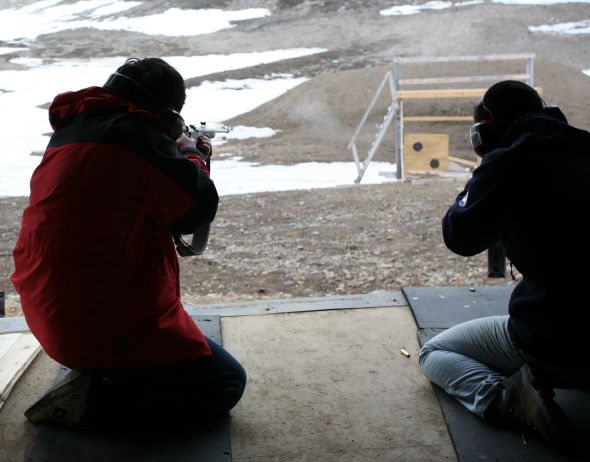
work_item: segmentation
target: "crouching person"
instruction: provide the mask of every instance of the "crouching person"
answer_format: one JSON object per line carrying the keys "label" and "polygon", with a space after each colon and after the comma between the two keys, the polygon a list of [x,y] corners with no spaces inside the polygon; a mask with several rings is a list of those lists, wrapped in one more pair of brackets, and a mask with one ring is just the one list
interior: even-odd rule
{"label": "crouching person", "polygon": [[167,425],[177,422],[198,422],[209,417],[226,414],[241,398],[246,382],[245,370],[229,353],[204,335],[183,308],[180,298],[179,265],[172,236],[190,233],[214,220],[219,198],[205,163],[211,152],[210,139],[203,137],[196,143],[183,133],[184,123],[179,113],[185,102],[185,84],[180,74],[160,58],[130,59],[102,86],[57,95],[48,112],[55,132],[31,181],[30,203],[24,212],[21,232],[14,252],[15,270],[12,280],[20,296],[28,326],[51,358],[73,370],[24,414],[33,422],[52,421],[75,425],[162,421]]}
{"label": "crouching person", "polygon": [[[536,372],[550,369],[579,372],[578,377],[587,377],[590,370],[586,337],[576,326],[590,326],[590,314],[587,291],[590,225],[580,217],[590,209],[590,185],[587,178],[590,167],[590,133],[570,126],[556,107],[546,107],[535,90],[522,82],[504,81],[489,88],[476,110],[476,122],[471,131],[474,148],[484,159],[443,219],[443,235],[447,247],[458,255],[471,256],[481,252],[498,240],[502,241],[505,255],[523,277],[512,293],[506,316],[481,318],[455,326],[438,335],[423,346],[420,356],[420,365],[426,376],[455,398],[470,411],[490,423],[535,429],[555,447],[568,450],[572,433],[568,419],[555,402],[551,380],[541,380]],[[588,383],[579,382],[568,387],[586,387]]]}

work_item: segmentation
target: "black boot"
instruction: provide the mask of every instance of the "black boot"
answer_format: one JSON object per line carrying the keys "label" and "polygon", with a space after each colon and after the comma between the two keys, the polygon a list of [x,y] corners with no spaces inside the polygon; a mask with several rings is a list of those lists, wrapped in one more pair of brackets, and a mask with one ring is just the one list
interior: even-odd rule
{"label": "black boot", "polygon": [[507,426],[514,426],[521,430],[532,429],[539,434],[555,448],[567,452],[572,451],[575,433],[571,422],[559,406],[553,400],[554,394],[552,389],[537,387],[530,366],[525,363],[517,373],[501,382],[501,388],[485,413],[484,418],[487,422]]}

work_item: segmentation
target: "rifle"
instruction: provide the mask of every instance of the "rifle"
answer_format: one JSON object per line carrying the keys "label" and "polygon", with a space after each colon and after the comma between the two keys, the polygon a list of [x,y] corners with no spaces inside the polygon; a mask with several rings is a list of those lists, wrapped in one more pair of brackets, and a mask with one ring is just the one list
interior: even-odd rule
{"label": "rifle", "polygon": [[229,133],[229,128],[225,126],[221,128],[214,129],[210,129],[206,127],[206,122],[201,122],[199,128],[194,125],[186,125],[184,131],[186,134],[194,140],[197,141],[199,137],[203,135],[207,136],[211,139],[215,138],[216,133]]}
{"label": "rifle", "polygon": [[504,252],[503,245],[501,240],[498,240],[488,248],[488,278],[502,278],[506,277],[506,258]]}
{"label": "rifle", "polygon": [[[175,235],[173,236],[178,254],[182,257],[200,255],[205,251],[208,241],[210,227],[209,223],[193,231],[190,245],[181,235]],[[205,135],[211,139],[215,138],[217,133],[229,133],[229,128],[225,126],[221,128],[213,129],[208,129],[205,122],[201,122],[199,128],[194,125],[186,125],[183,132],[197,142],[200,136]],[[211,171],[211,154],[206,161],[207,168]]]}

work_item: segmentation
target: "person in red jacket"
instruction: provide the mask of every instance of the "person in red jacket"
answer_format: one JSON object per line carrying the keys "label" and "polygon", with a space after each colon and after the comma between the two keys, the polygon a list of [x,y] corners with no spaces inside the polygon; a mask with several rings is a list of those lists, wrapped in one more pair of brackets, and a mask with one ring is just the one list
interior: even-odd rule
{"label": "person in red jacket", "polygon": [[51,358],[72,369],[66,378],[25,413],[31,422],[50,420],[73,424],[109,418],[126,410],[136,418],[144,412],[146,400],[150,402],[149,413],[199,420],[199,416],[227,413],[241,398],[247,378],[241,365],[215,342],[205,337],[181,305],[179,282],[179,266],[172,235],[190,234],[214,220],[219,198],[205,163],[212,150],[208,137],[201,137],[197,143],[183,133],[184,123],[179,113],[186,99],[184,80],[174,68],[159,58],[129,59],[104,85],[57,95],[48,111],[54,132],[40,164],[32,176],[30,202],[23,215],[22,228],[14,251],[15,271],[11,279],[20,295],[23,311],[30,329]]}

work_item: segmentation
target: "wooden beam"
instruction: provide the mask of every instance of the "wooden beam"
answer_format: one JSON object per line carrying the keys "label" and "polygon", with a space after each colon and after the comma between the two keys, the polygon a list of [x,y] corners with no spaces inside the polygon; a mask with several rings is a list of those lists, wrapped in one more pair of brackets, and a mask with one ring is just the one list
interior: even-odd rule
{"label": "wooden beam", "polygon": [[[480,89],[445,89],[423,90],[399,90],[395,93],[398,100],[407,99],[426,99],[431,98],[435,99],[442,98],[475,98],[483,96],[488,88]],[[543,89],[540,87],[535,87],[535,89],[539,94],[543,94]]]}
{"label": "wooden beam", "polygon": [[434,56],[416,57],[396,57],[393,59],[394,63],[429,63],[452,62],[467,62],[480,61],[521,60],[535,58],[535,53],[526,53],[524,54],[507,54],[485,55],[455,56],[438,57]]}
{"label": "wooden beam", "polygon": [[395,96],[399,99],[416,99],[439,98],[475,98],[483,96],[487,90],[487,88],[481,88],[477,89],[445,89],[423,90],[398,90]]}
{"label": "wooden beam", "polygon": [[465,122],[473,122],[473,116],[407,116],[403,118],[405,122]]}
{"label": "wooden beam", "polygon": [[467,172],[448,172],[440,171],[442,172],[432,171],[426,171],[411,170],[407,171],[407,176],[428,177],[454,178],[468,178],[471,174]]}
{"label": "wooden beam", "polygon": [[465,76],[449,77],[412,78],[399,79],[399,85],[428,85],[450,83],[464,83],[487,82],[507,80],[518,80],[523,81],[529,79],[529,74],[519,74],[486,75]]}
{"label": "wooden beam", "polygon": [[12,333],[8,334],[0,335],[0,358],[2,358],[14,344],[17,341],[21,334],[19,333]]}
{"label": "wooden beam", "polygon": [[454,162],[472,167],[476,167],[481,163],[479,162],[470,160],[457,157],[448,155],[449,160]]}
{"label": "wooden beam", "polygon": [[4,404],[12,389],[20,377],[31,363],[41,349],[40,345],[33,335],[29,333],[18,334],[14,342],[0,358],[0,409]]}

